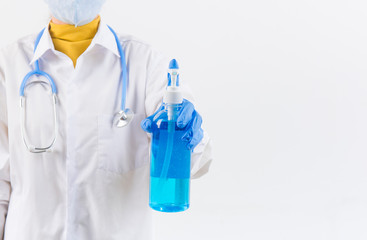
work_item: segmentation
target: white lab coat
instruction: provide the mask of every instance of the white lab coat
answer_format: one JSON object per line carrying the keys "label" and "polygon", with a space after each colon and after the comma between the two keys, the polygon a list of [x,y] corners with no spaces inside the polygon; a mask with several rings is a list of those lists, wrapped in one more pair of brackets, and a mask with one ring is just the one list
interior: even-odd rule
{"label": "white lab coat", "polygon": [[[120,129],[112,126],[113,115],[118,112],[121,100],[120,63],[119,55],[113,34],[102,21],[98,31],[90,46],[79,58],[75,70],[71,60],[61,52],[55,51],[48,31],[45,32],[35,53],[33,51],[36,34],[24,38],[1,50],[0,55],[0,237],[4,233],[4,240],[122,240],[152,240],[152,210],[148,207],[149,195],[149,150],[150,137],[140,128],[140,122],[146,117],[154,113],[161,102],[166,83],[167,70],[169,59],[161,56],[148,45],[124,34],[119,37],[126,55],[129,78],[126,105],[135,112],[135,117],[128,127]],[[53,152],[37,154],[31,153],[26,149],[21,136],[19,97],[19,87],[24,76],[34,68],[33,62],[39,58],[41,69],[54,77],[58,90],[58,98],[59,128]],[[47,80],[33,77],[26,89],[27,102],[26,107],[26,125],[30,142],[37,146],[46,146],[53,137],[52,108],[49,85],[35,82]],[[207,172],[211,161],[209,138],[205,132],[204,138],[194,152],[192,158],[192,177],[196,178]],[[185,98],[192,100],[187,88],[183,88]]]}

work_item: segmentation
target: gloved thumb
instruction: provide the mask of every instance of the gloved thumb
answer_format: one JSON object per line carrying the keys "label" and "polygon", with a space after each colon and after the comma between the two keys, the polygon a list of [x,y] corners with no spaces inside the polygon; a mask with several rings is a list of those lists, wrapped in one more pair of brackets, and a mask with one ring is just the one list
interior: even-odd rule
{"label": "gloved thumb", "polygon": [[165,108],[164,107],[162,104],[157,111],[152,115],[143,120],[142,119],[141,126],[141,127],[145,132],[152,133],[152,127],[153,119],[157,116],[158,116],[163,112],[161,111]]}
{"label": "gloved thumb", "polygon": [[147,118],[143,120],[142,119],[141,126],[141,127],[145,132],[152,133],[152,119],[149,117]]}

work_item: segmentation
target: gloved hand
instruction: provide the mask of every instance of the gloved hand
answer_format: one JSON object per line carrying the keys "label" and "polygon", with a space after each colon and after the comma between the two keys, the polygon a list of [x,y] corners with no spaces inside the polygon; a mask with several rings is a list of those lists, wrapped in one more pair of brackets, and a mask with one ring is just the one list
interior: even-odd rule
{"label": "gloved hand", "polygon": [[[187,130],[181,139],[183,141],[187,143],[186,145],[190,151],[192,150],[199,144],[203,137],[203,130],[201,127],[202,122],[202,118],[199,114],[195,109],[193,104],[189,100],[183,99],[182,107],[178,115],[177,122],[177,126],[180,128],[184,128],[188,126]],[[143,130],[149,133],[152,133],[152,127],[153,119],[158,113],[164,109],[164,105],[161,105],[157,112],[145,119],[141,122],[141,126]]]}

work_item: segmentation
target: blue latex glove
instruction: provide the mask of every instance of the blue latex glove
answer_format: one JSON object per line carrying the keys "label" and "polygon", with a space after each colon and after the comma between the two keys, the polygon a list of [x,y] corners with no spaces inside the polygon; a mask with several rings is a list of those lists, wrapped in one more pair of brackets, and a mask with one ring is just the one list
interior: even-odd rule
{"label": "blue latex glove", "polygon": [[[185,128],[187,125],[187,130],[181,139],[183,141],[187,143],[186,145],[191,151],[199,144],[203,137],[203,130],[201,127],[202,122],[202,118],[199,114],[195,109],[193,104],[189,100],[183,99],[182,107],[178,115],[177,122],[177,126],[180,128]],[[152,133],[152,127],[153,119],[156,115],[158,113],[164,109],[164,105],[161,105],[157,112],[145,119],[141,122],[141,126],[143,130],[149,133]]]}

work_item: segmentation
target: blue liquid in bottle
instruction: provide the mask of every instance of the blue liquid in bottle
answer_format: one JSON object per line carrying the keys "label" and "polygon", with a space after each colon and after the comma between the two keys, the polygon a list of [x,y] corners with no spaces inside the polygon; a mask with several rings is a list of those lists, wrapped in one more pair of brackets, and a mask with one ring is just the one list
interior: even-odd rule
{"label": "blue liquid in bottle", "polygon": [[[186,147],[186,143],[181,140],[182,137],[186,131],[185,129],[178,128],[176,124],[176,115],[172,120],[168,120],[167,111],[165,111],[153,122],[152,127],[151,163],[150,194],[150,207],[155,210],[163,212],[178,212],[183,211],[189,208],[190,169],[191,159],[191,151]],[[177,104],[174,112],[177,113],[179,108]]]}

